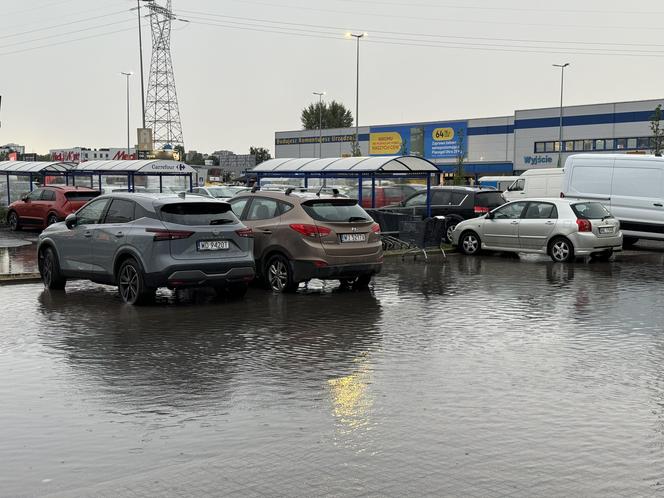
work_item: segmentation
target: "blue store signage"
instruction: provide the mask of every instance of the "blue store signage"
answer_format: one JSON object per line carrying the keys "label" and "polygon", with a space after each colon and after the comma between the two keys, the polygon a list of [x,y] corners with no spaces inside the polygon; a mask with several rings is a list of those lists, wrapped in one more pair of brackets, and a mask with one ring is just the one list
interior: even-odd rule
{"label": "blue store signage", "polygon": [[467,156],[468,131],[467,122],[453,122],[449,123],[438,123],[425,126],[424,135],[425,157],[432,159],[456,158],[462,155]]}

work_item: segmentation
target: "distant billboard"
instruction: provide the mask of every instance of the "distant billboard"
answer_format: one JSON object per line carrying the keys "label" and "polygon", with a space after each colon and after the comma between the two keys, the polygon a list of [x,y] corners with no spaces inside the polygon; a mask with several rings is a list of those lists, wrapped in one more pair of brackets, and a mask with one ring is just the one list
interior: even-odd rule
{"label": "distant billboard", "polygon": [[373,156],[396,155],[411,155],[433,159],[441,159],[456,158],[467,153],[467,122],[452,122],[434,123],[423,125],[372,127],[370,131],[369,148],[369,154]]}

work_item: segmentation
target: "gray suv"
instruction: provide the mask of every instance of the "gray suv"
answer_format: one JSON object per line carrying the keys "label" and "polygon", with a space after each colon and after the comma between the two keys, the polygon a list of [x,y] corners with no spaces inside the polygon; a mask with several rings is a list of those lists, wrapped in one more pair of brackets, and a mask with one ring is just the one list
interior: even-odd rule
{"label": "gray suv", "polygon": [[61,222],[50,226],[40,234],[38,245],[38,266],[44,285],[50,289],[63,289],[68,278],[81,278],[104,284],[117,285],[122,299],[129,304],[142,304],[152,300],[158,287],[178,288],[192,286],[212,286],[219,291],[237,296],[244,295],[255,273],[252,230],[241,223],[233,213],[228,203],[193,195],[179,194],[114,193],[96,198]]}

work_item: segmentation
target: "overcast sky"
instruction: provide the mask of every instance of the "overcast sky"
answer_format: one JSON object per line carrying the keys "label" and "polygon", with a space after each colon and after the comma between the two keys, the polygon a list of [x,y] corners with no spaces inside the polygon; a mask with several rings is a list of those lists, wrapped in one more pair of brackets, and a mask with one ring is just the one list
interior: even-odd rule
{"label": "overcast sky", "polygon": [[[186,148],[206,152],[224,148],[246,154],[250,145],[267,147],[274,153],[274,131],[300,129],[300,110],[315,99],[311,92],[325,90],[329,99],[339,100],[355,111],[355,41],[344,39],[345,30],[366,31],[369,35],[361,44],[360,125],[512,115],[514,110],[559,105],[559,72],[550,64],[568,62],[565,103],[570,105],[664,97],[664,46],[660,26],[664,8],[661,1],[565,0],[546,2],[539,0],[383,0],[173,0],[173,12],[191,22],[174,22],[172,53]],[[123,147],[126,143],[125,82],[119,71],[139,71],[136,17],[134,0],[0,0],[0,93],[2,97],[0,145],[13,141],[41,154],[54,147]],[[132,145],[140,122],[140,81],[138,75],[131,77]],[[146,84],[151,50],[148,29],[144,31]]]}

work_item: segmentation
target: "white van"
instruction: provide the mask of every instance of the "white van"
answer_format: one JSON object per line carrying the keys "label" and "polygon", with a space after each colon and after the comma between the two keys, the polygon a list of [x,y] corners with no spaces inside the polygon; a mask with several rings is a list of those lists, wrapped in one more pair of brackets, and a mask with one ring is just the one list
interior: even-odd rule
{"label": "white van", "polygon": [[528,198],[536,198],[559,197],[561,191],[564,168],[546,168],[544,169],[532,169],[524,172],[502,195],[509,201],[513,201]]}
{"label": "white van", "polygon": [[597,200],[603,203],[620,222],[623,232],[625,245],[631,245],[640,238],[659,240],[664,240],[664,157],[618,154],[580,154],[570,156],[566,162],[562,193],[564,197]]}
{"label": "white van", "polygon": [[482,188],[494,188],[499,191],[504,191],[520,177],[517,176],[483,176],[478,179],[478,185]]}

